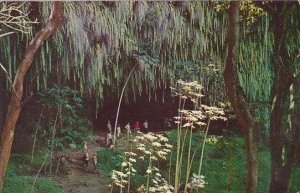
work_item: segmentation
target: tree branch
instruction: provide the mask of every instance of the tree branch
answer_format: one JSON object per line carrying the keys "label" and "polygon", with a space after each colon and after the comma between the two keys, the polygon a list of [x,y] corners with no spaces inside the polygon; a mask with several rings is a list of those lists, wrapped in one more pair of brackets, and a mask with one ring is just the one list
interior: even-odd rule
{"label": "tree branch", "polygon": [[3,129],[0,150],[0,192],[2,191],[4,180],[8,162],[9,161],[16,123],[19,117],[22,108],[20,99],[22,99],[23,91],[23,85],[24,79],[28,71],[32,64],[34,57],[36,53],[43,43],[49,36],[53,34],[62,22],[63,12],[63,2],[55,1],[53,5],[49,19],[45,26],[39,31],[29,44],[25,51],[25,53],[16,73],[13,84],[13,89],[15,94],[12,93]]}
{"label": "tree branch", "polygon": [[266,11],[270,14],[272,14],[276,12],[276,8],[271,6],[270,4],[262,1],[253,1],[253,2],[255,5],[256,6],[260,8],[261,8]]}

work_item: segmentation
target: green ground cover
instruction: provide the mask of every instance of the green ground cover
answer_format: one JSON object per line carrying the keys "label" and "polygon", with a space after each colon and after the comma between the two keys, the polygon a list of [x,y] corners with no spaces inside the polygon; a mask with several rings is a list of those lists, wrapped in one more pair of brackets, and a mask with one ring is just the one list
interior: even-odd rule
{"label": "green ground cover", "polygon": [[[43,156],[36,156],[34,160],[30,165],[31,156],[27,154],[13,154],[10,162],[9,163],[8,169],[4,184],[3,193],[31,193],[32,185],[39,167],[42,165],[43,160]],[[36,181],[33,189],[33,193],[65,193],[59,183],[51,178],[42,177],[38,177]]]}
{"label": "green ground cover", "polygon": [[[230,193],[241,193],[245,192],[247,167],[246,162],[246,157],[243,138],[239,136],[232,136],[222,137],[210,136],[206,144],[203,163],[203,169],[201,174],[205,176],[206,186],[200,192],[207,193]],[[107,173],[111,173],[114,170],[120,170],[124,151],[130,151],[124,147],[129,147],[127,138],[125,136],[122,140],[123,147],[118,150],[104,149],[98,153],[101,169]],[[266,144],[260,143],[258,148],[259,170],[258,193],[264,193],[268,192],[270,180],[270,168],[271,160],[269,148]],[[170,142],[174,147],[171,157],[171,167],[169,160],[159,162],[157,166],[166,179],[172,183],[174,180],[176,156],[175,154],[176,140],[176,131],[165,132],[168,137]],[[194,132],[192,138],[192,153],[196,150],[195,156],[192,166],[192,173],[198,173],[200,154],[200,150],[202,146],[203,132]],[[294,193],[300,190],[300,166],[294,171],[292,181],[290,185],[290,192]],[[142,184],[145,179],[145,173],[140,173],[138,172],[132,179],[131,183],[132,189],[136,189],[138,184]],[[135,169],[138,171],[144,171],[148,163],[138,158]],[[183,159],[182,166],[182,171],[183,173],[181,179],[184,183],[186,176],[186,171],[187,159]],[[188,157],[188,151],[184,151],[184,158]],[[188,141],[186,141],[185,147],[188,148]],[[189,139],[189,131],[186,138]],[[169,174],[169,168],[171,168],[171,172]]]}

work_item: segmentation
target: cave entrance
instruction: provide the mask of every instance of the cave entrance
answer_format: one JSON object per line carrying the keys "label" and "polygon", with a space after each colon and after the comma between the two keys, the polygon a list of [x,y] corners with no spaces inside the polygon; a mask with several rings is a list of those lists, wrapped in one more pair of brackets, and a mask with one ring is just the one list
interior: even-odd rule
{"label": "cave entrance", "polygon": [[[132,101],[127,104],[123,101],[122,102],[119,114],[118,122],[123,130],[128,121],[129,122],[132,130],[136,121],[140,121],[139,122],[142,127],[143,121],[147,120],[149,124],[149,131],[154,132],[164,131],[165,130],[170,129],[165,122],[172,121],[172,118],[177,115],[178,101],[171,97],[170,93],[167,93],[165,99],[163,103],[162,98],[158,97],[157,96],[158,100],[149,100],[148,96],[144,94],[138,97],[135,102]],[[94,122],[94,127],[97,132],[105,133],[107,130],[107,123],[109,120],[114,128],[115,121],[118,105],[118,99],[106,99],[100,108],[99,106],[97,117]]]}

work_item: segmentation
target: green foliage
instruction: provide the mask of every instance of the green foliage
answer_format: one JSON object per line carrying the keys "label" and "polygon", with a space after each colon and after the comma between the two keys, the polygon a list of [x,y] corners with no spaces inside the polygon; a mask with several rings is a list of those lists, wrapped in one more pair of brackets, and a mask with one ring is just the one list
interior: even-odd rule
{"label": "green foliage", "polygon": [[[267,14],[267,12],[261,8],[256,6],[252,1],[247,0],[240,2],[240,11],[241,13],[240,20],[245,21],[246,21],[247,25],[250,25],[258,21],[262,16],[266,16]],[[216,4],[215,8],[217,12],[224,12],[228,11],[229,7],[229,1],[217,1]],[[269,4],[269,2],[265,1],[264,4]]]}
{"label": "green foliage", "polygon": [[[65,2],[65,21],[63,26],[54,36],[45,43],[32,70],[29,74],[25,85],[31,85],[33,80],[38,90],[47,88],[49,81],[62,85],[72,82],[79,89],[81,94],[86,93],[96,96],[96,102],[99,106],[99,100],[103,99],[105,94],[115,96],[120,93],[119,87],[123,84],[134,64],[139,63],[139,69],[133,75],[133,80],[129,82],[128,88],[125,95],[127,99],[135,99],[137,94],[141,94],[144,85],[149,98],[156,93],[157,88],[165,88],[179,74],[184,77],[190,77],[177,63],[181,63],[188,71],[201,77],[203,85],[218,85],[207,89],[219,94],[226,92],[218,87],[223,84],[220,80],[220,74],[206,77],[205,71],[197,68],[191,69],[192,64],[201,61],[210,61],[218,69],[222,69],[224,63],[228,22],[227,11],[229,2],[190,1],[184,2],[153,2],[141,1],[135,2],[125,1],[111,3],[99,2]],[[250,1],[243,1],[240,8],[241,12],[240,33],[240,55],[238,59],[238,71],[240,83],[249,100],[253,102],[270,101],[270,97],[272,86],[274,63],[272,56],[274,52],[274,35],[277,31],[272,24],[277,19],[272,19],[272,14],[268,14],[263,10]],[[286,39],[285,43],[292,63],[288,64],[294,73],[299,73],[299,29],[299,11],[297,2],[289,2],[286,14]],[[14,35],[1,38],[0,60],[8,73],[8,77],[13,78],[24,49],[16,50],[28,44],[32,35]],[[266,129],[268,125],[269,106],[260,107],[257,116],[261,119],[261,123]],[[51,3],[45,2],[39,6],[39,21],[44,21],[48,18]],[[275,2],[265,2],[261,3],[266,7],[274,8]],[[211,101],[217,101],[213,95],[209,95]],[[24,12],[27,13],[31,6],[26,6]],[[7,89],[11,89],[7,79]],[[33,28],[33,33],[38,29]],[[29,93],[30,89],[25,90]]]}
{"label": "green foliage", "polygon": [[98,153],[98,158],[100,165],[101,170],[102,170],[107,173],[112,173],[112,170],[120,170],[121,168],[121,164],[123,160],[124,154],[122,151],[113,150],[113,149],[106,148],[101,150]]}
{"label": "green foliage", "polygon": [[291,185],[290,192],[299,192],[300,188],[300,166],[298,162],[298,165],[294,171],[293,172],[292,176]]}
{"label": "green foliage", "polygon": [[[155,189],[164,185],[165,188],[172,189],[169,185],[168,187],[165,180],[161,177],[157,168],[162,167],[166,164],[167,155],[170,151],[171,146],[167,142],[167,138],[161,135],[150,133],[145,134],[139,133],[134,139],[129,151],[122,152],[120,151],[115,151],[108,149],[100,151],[100,160],[103,156],[103,158],[100,162],[100,167],[109,168],[109,170],[105,170],[111,174],[113,180],[112,185],[116,187],[121,187],[125,189],[129,188],[131,191],[135,191],[143,186],[148,190],[151,189]],[[110,157],[110,160],[106,159]],[[101,166],[102,163],[105,166]],[[156,183],[159,181],[161,183]],[[130,140],[129,143],[132,143]]]}
{"label": "green foliage", "polygon": [[61,87],[55,86],[52,88],[47,89],[44,91],[39,93],[40,97],[41,95],[41,99],[40,101],[42,105],[44,105],[49,108],[56,108],[60,107],[66,111],[70,111],[69,113],[74,114],[72,115],[76,116],[76,114],[75,110],[80,107],[82,107],[82,100],[77,90],[72,89],[68,87]]}
{"label": "green foliage", "polygon": [[[33,183],[34,179],[34,177],[24,176],[9,176],[5,178],[5,180],[3,189],[3,193],[27,193],[31,192],[31,187]],[[62,193],[64,192],[57,182],[54,181],[50,179],[42,178],[38,178],[35,185],[33,192],[34,193]]]}
{"label": "green foliage", "polygon": [[[38,169],[41,165],[42,159],[37,158],[35,163],[30,164],[30,155],[26,154],[12,154],[12,160],[9,162],[8,169],[4,184],[3,193],[27,193],[31,192],[31,187],[34,180],[34,175]],[[61,187],[57,182],[52,179],[48,178],[44,178],[38,177],[33,191],[35,193],[64,193]],[[32,174],[33,176],[26,176]]]}
{"label": "green foliage", "polygon": [[[213,193],[218,192],[222,193],[229,192],[240,193],[245,192],[246,182],[246,174],[247,170],[246,159],[245,146],[243,138],[236,136],[231,137],[211,136],[207,140],[206,151],[204,156],[203,173],[208,184],[206,186],[201,192],[206,193]],[[269,148],[263,144],[260,144],[258,150],[259,168],[258,193],[264,193],[268,191],[270,181],[271,159]],[[294,173],[290,187],[291,192],[299,191],[300,170],[299,166],[294,172]],[[192,147],[193,151],[199,148],[198,144],[202,144],[203,134],[201,131],[199,134],[193,134],[193,138]],[[171,144],[175,145],[177,137],[175,131],[167,132]],[[194,172],[198,172],[197,164],[192,166]],[[200,159],[200,153],[195,153],[195,160]],[[172,155],[172,162],[176,162],[176,157]],[[182,164],[186,166],[186,159],[184,159]],[[186,151],[184,156],[188,156]],[[186,147],[188,145],[186,141]]]}
{"label": "green foliage", "polygon": [[[208,183],[205,188],[201,190],[201,193],[213,193],[217,192],[224,193],[228,192],[241,193],[245,192],[246,182],[246,161],[245,146],[243,138],[236,136],[229,137],[215,136],[210,136],[207,140],[202,173]],[[268,191],[270,181],[271,159],[269,149],[266,145],[260,144],[258,148],[259,170],[258,193],[264,193]],[[112,172],[112,170],[120,170],[123,160],[124,152],[109,149],[105,149],[100,151],[98,155],[100,160],[100,167],[107,172]],[[204,134],[203,132],[195,132],[192,137],[192,152],[197,151],[194,160],[200,160],[200,150]],[[299,190],[300,170],[299,165],[292,175],[292,180],[290,187],[291,192],[295,192]],[[160,170],[162,175],[167,179],[169,174],[169,157],[167,161],[156,165]],[[137,175],[132,177],[131,186],[135,187],[146,179],[145,177],[137,171]],[[170,131],[166,133],[170,144],[176,147],[177,135],[176,131]],[[143,171],[149,163],[145,160],[137,159],[136,170],[139,171]],[[176,160],[175,152],[173,152],[171,156],[171,170],[174,171]],[[198,173],[198,162],[194,162],[192,169],[192,173]],[[187,166],[187,159],[183,159],[183,168]],[[183,170],[182,181],[185,179],[186,174],[185,170]],[[171,172],[171,183],[174,178],[174,172]],[[187,157],[188,153],[189,152],[185,151],[183,157]],[[184,147],[188,147],[188,141],[186,141]],[[189,132],[187,138],[190,134]]]}
{"label": "green foliage", "polygon": [[216,105],[216,101],[221,102],[227,100],[225,93],[225,88],[223,78],[223,73],[219,65],[213,63],[213,61],[205,60],[201,60],[199,61],[174,61],[174,65],[176,66],[175,75],[176,80],[171,80],[175,82],[179,79],[188,81],[196,81],[200,82],[203,88],[202,90],[206,97],[204,103],[211,105]]}
{"label": "green foliage", "polygon": [[[121,165],[124,160],[125,153],[124,152],[106,148],[107,149],[103,149],[98,152],[98,157],[100,168],[102,171],[111,176],[113,172],[113,170],[117,170],[120,171],[122,167],[121,166]],[[136,165],[136,170],[138,171],[135,175],[131,176],[131,190],[135,190],[137,189],[139,184],[141,184],[146,181],[144,180],[146,179],[144,175],[139,172],[141,171],[145,171],[146,165],[148,163],[141,161],[143,160],[138,159]]]}
{"label": "green foliage", "polygon": [[34,158],[31,162],[31,155],[26,153],[18,154],[12,154],[11,159],[12,163],[9,164],[9,167],[12,167],[13,174],[24,175],[24,174],[29,175],[34,175],[37,173],[41,166],[44,161],[46,153],[48,150],[44,148],[36,152],[34,156]]}
{"label": "green foliage", "polygon": [[75,148],[79,148],[79,144],[83,144],[83,141],[88,140],[91,134],[91,123],[86,119],[80,117],[78,112],[82,106],[82,99],[79,95],[78,91],[71,89],[68,87],[54,87],[41,92],[40,95],[41,97],[40,102],[44,109],[43,122],[43,129],[39,134],[50,141],[53,129],[56,129],[56,136],[54,140],[54,143],[57,149],[62,149],[66,147]]}
{"label": "green foliage", "polygon": [[[59,84],[66,85],[66,80],[74,83],[81,93],[92,93],[96,95],[96,100],[104,99],[104,87],[108,86],[105,91],[107,95],[119,95],[119,85],[122,85],[134,64],[138,63],[140,68],[134,74],[134,80],[130,82],[129,89],[125,91],[134,96],[141,93],[146,84],[148,96],[155,94],[158,88],[166,88],[169,82],[174,76],[176,65],[172,65],[173,61],[182,62],[186,61],[213,60],[218,66],[222,64],[221,60],[225,52],[221,49],[225,46],[225,36],[226,30],[219,30],[226,28],[225,15],[216,15],[211,2],[199,2],[195,1],[172,3],[174,2],[154,2],[141,1],[135,2],[124,1],[110,3],[102,2],[64,2],[65,21],[61,28],[45,44],[42,48],[36,62],[28,76],[28,85],[33,79],[38,90],[47,88],[49,82],[55,81]],[[21,47],[30,41],[30,36],[21,36],[17,35],[12,37],[5,37],[1,42],[4,48],[0,50],[0,59],[9,73],[9,77],[13,77],[16,71],[17,62],[23,55],[22,49],[17,53],[14,46]],[[44,22],[48,17],[51,3],[45,2],[40,4],[38,20]],[[33,33],[39,29],[34,28]]]}

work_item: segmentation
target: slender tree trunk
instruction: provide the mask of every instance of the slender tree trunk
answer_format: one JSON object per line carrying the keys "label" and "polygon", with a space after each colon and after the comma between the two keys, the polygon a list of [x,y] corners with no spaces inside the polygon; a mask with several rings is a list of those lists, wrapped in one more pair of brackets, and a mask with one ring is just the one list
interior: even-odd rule
{"label": "slender tree trunk", "polygon": [[135,65],[130,72],[122,89],[122,90],[119,101],[118,106],[117,112],[116,115],[115,123],[114,128],[113,142],[114,146],[116,142],[116,133],[118,121],[119,112],[120,110],[121,104],[125,89],[129,80],[131,76],[134,71],[134,70],[137,66],[137,64],[135,64]]}
{"label": "slender tree trunk", "polygon": [[54,2],[54,4],[48,21],[44,27],[40,30],[29,44],[26,49],[25,54],[18,68],[13,84],[13,89],[6,117],[3,128],[0,151],[0,192],[2,192],[3,185],[6,171],[11,152],[11,148],[13,141],[16,123],[19,117],[21,110],[21,101],[23,93],[23,82],[26,74],[29,68],[31,67],[35,54],[42,45],[45,40],[57,30],[62,21],[63,11],[63,2]]}
{"label": "slender tree trunk", "polygon": [[239,1],[231,1],[229,11],[229,23],[227,39],[228,41],[228,50],[225,68],[224,73],[224,78],[226,90],[228,97],[235,112],[238,122],[243,129],[246,144],[247,162],[248,171],[247,180],[247,193],[256,193],[258,176],[257,148],[256,140],[255,138],[257,127],[256,121],[253,118],[246,104],[244,94],[237,77],[237,65],[236,61],[238,60],[238,47],[239,29],[238,25],[239,19]]}
{"label": "slender tree trunk", "polygon": [[292,124],[295,130],[294,141],[294,146],[293,153],[294,151],[293,159],[295,159],[295,165],[300,162],[300,117],[299,119],[300,115],[300,75],[298,75],[294,82],[294,109],[292,117]]}

